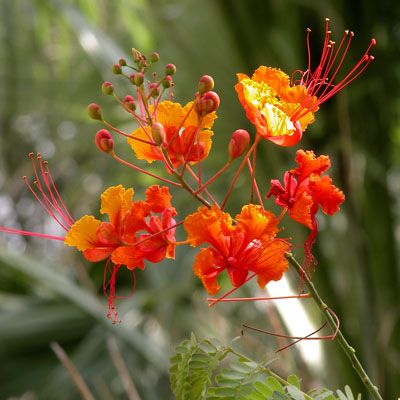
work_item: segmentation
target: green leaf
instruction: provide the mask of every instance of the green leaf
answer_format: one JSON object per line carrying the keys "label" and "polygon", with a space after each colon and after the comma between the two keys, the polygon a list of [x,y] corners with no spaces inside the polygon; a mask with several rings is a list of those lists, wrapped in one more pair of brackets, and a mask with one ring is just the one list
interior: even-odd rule
{"label": "green leaf", "polygon": [[288,376],[287,380],[291,385],[296,387],[296,388],[300,389],[301,385],[301,381],[300,380],[296,375],[292,374]]}
{"label": "green leaf", "polygon": [[277,379],[271,376],[268,376],[266,380],[266,384],[274,391],[281,393],[285,393],[283,387]]}

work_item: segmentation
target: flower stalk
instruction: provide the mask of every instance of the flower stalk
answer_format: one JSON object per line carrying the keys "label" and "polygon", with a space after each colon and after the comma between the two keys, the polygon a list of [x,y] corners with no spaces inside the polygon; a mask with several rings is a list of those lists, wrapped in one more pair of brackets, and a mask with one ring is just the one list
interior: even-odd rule
{"label": "flower stalk", "polygon": [[335,339],[351,362],[353,367],[356,371],[364,385],[374,400],[383,400],[377,387],[372,382],[356,355],[355,349],[348,343],[340,329],[338,329],[337,324],[335,320],[329,311],[329,308],[322,299],[314,285],[300,264],[291,253],[286,253],[286,257],[298,274],[306,286],[311,296],[322,312],[331,328],[337,332]]}

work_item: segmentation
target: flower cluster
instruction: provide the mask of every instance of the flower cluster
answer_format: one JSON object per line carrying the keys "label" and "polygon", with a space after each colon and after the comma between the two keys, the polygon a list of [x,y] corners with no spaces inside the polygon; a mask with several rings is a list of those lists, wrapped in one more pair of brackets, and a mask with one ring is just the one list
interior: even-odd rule
{"label": "flower cluster", "polygon": [[[214,79],[207,75],[201,77],[192,100],[185,105],[173,101],[175,65],[167,64],[162,75],[151,73],[152,79],[147,81],[146,75],[153,64],[159,61],[159,55],[154,53],[148,58],[133,48],[133,65],[123,58],[112,67],[113,72],[127,80],[131,86],[131,93],[122,98],[118,96],[111,82],[103,82],[102,87],[103,94],[113,97],[130,116],[135,125],[130,132],[124,132],[107,120],[100,106],[95,103],[89,104],[87,111],[91,118],[102,123],[104,127],[95,134],[95,143],[98,149],[126,167],[148,175],[167,186],[152,185],[146,191],[145,200],[132,201],[134,190],[120,185],[110,187],[101,194],[100,213],[107,215],[107,221],[101,221],[90,214],[74,220],[60,196],[47,164],[41,157],[30,154],[34,176],[34,184],[23,178],[29,189],[44,209],[65,231],[65,237],[0,227],[0,231],[10,234],[37,236],[61,241],[82,252],[85,259],[91,262],[106,261],[105,276],[111,271],[111,276],[104,288],[108,293],[108,316],[114,322],[119,320],[116,308],[116,274],[123,265],[134,273],[137,269],[144,270],[146,262],[157,263],[165,259],[174,259],[176,245],[204,246],[195,257],[193,271],[209,294],[216,294],[220,289],[219,275],[226,272],[235,290],[256,276],[259,287],[263,287],[273,280],[279,280],[288,268],[287,252],[292,248],[291,239],[278,236],[283,228],[282,220],[286,212],[294,220],[307,227],[310,232],[304,244],[304,259],[307,266],[315,262],[311,250],[317,238],[318,228],[316,216],[319,209],[330,216],[336,213],[344,200],[344,194],[333,184],[329,175],[323,175],[331,166],[329,156],[316,156],[313,151],[297,150],[295,160],[299,166],[284,173],[283,183],[273,178],[266,198],[274,197],[276,204],[284,209],[279,218],[264,207],[262,191],[268,189],[259,186],[256,177],[256,149],[263,138],[281,146],[293,146],[301,140],[304,131],[314,120],[319,106],[360,75],[374,58],[368,53],[376,41],[373,40],[360,60],[343,78],[336,80],[354,35],[347,30],[338,46],[332,40],[327,19],[321,59],[315,68],[311,66],[309,38],[311,30],[307,30],[308,65],[304,71],[295,71],[301,77],[295,81],[279,69],[261,66],[252,75],[238,74],[237,93],[247,116],[256,128],[254,136],[242,128],[234,131],[227,146],[226,164],[205,182],[202,176],[202,165],[211,152],[213,134],[212,130],[220,100],[214,89]],[[225,209],[238,178],[244,168],[248,168],[251,177],[250,200],[233,219]],[[201,203],[198,210],[177,222],[175,218],[177,213],[171,202],[169,187],[185,190],[191,197]],[[118,156],[113,135],[122,135],[138,160],[161,163],[159,173],[151,172]],[[223,199],[214,198],[208,187],[241,157],[241,159],[228,190]],[[175,240],[176,230],[182,224],[187,234],[181,241]]]}

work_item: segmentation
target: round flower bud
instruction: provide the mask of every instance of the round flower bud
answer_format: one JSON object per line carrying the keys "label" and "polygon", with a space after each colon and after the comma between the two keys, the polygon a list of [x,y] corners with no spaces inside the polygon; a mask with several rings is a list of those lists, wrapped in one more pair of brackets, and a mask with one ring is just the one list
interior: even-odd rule
{"label": "round flower bud", "polygon": [[134,98],[132,97],[134,96],[126,95],[123,102],[125,107],[130,110],[133,111],[137,110],[136,109],[136,103]]}
{"label": "round flower bud", "polygon": [[100,129],[96,134],[95,139],[95,143],[99,150],[105,153],[109,153],[113,152],[114,142],[112,136],[109,131],[105,129]]}
{"label": "round flower bud", "polygon": [[138,87],[142,85],[145,77],[143,73],[139,72],[132,74],[130,77],[131,82],[136,86],[138,86]]}
{"label": "round flower bud", "polygon": [[104,82],[101,87],[103,94],[108,95],[112,95],[114,91],[113,84],[110,82]]}
{"label": "round flower bud", "polygon": [[89,117],[95,120],[102,120],[102,111],[99,105],[95,103],[92,103],[88,105],[87,110]]}
{"label": "round flower bud", "polygon": [[126,66],[127,64],[126,60],[124,58],[120,58],[118,64],[121,66]]}
{"label": "round flower bud", "polygon": [[166,137],[164,128],[162,124],[160,123],[154,123],[151,128],[152,132],[152,137],[156,145],[159,146],[165,143]]}
{"label": "round flower bud", "polygon": [[210,113],[214,111],[219,107],[220,101],[219,97],[216,92],[211,91],[202,95],[198,101],[196,105],[196,110],[199,115],[204,115]]}
{"label": "round flower bud", "polygon": [[167,64],[165,68],[165,75],[174,75],[176,72],[176,67],[175,65],[170,63],[171,64]]}
{"label": "round flower bud", "polygon": [[246,151],[249,146],[250,142],[250,135],[247,130],[241,129],[237,129],[239,130],[234,131],[230,140],[228,147],[229,158],[231,161],[239,157]]}
{"label": "round flower bud", "polygon": [[172,77],[168,75],[168,76],[165,77],[161,82],[161,84],[165,89],[170,88],[173,82],[173,81]]}
{"label": "round flower bud", "polygon": [[135,63],[139,62],[141,59],[142,55],[137,49],[133,48],[132,49],[132,55]]}
{"label": "round flower bud", "polygon": [[198,89],[200,94],[201,95],[212,90],[214,87],[214,81],[212,77],[208,75],[203,75],[199,81]]}
{"label": "round flower bud", "polygon": [[160,57],[158,53],[157,52],[153,52],[150,57],[151,62],[154,63],[158,61]]}
{"label": "round flower bud", "polygon": [[149,93],[151,96],[151,97],[155,98],[159,96],[160,92],[159,88],[159,84],[155,82],[151,83],[150,82],[148,89],[149,87]]}
{"label": "round flower bud", "polygon": [[119,75],[117,74],[122,74],[122,69],[120,65],[118,64],[114,64],[112,67],[112,71],[113,73]]}

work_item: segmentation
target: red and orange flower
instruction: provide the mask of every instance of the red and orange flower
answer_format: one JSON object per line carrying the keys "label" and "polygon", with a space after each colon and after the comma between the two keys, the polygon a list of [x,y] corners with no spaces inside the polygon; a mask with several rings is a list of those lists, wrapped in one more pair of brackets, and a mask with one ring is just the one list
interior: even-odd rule
{"label": "red and orange flower", "polygon": [[91,262],[95,262],[108,259],[107,264],[112,263],[113,269],[109,285],[109,315],[115,323],[118,319],[118,315],[115,309],[115,283],[117,270],[123,265],[132,271],[136,268],[144,269],[144,261],[158,262],[165,258],[174,258],[175,248],[175,221],[173,217],[177,214],[170,201],[171,197],[168,188],[155,185],[148,188],[146,192],[146,201],[132,202],[133,189],[125,189],[121,184],[107,189],[101,196],[101,206],[100,213],[108,215],[109,222],[102,222],[90,215],[86,215],[74,223],[66,235],[64,243],[83,252],[84,257]]}
{"label": "red and orange flower", "polygon": [[286,240],[275,238],[278,231],[278,220],[272,212],[263,210],[260,206],[250,204],[244,206],[240,214],[236,215],[234,222],[228,213],[221,211],[218,207],[214,206],[210,209],[202,207],[185,219],[184,227],[188,233],[188,240],[192,246],[198,246],[204,243],[209,243],[209,247],[201,249],[197,255],[193,266],[194,274],[199,277],[209,294],[215,294],[220,288],[217,279],[222,272],[226,270],[234,287],[238,287],[244,284],[249,273],[252,272],[257,275],[259,287],[263,287],[272,280],[279,280],[288,267],[288,262],[284,255],[290,248],[290,244]]}
{"label": "red and orange flower", "polygon": [[[213,134],[211,129],[213,125],[214,121],[217,117],[215,112],[208,113],[200,118],[193,106],[193,102],[190,102],[184,106],[178,103],[169,101],[162,101],[156,107],[154,120],[163,126],[165,133],[165,143],[162,144],[166,150],[171,161],[177,167],[186,161],[194,163],[204,160],[208,155],[211,148],[212,142],[211,138]],[[145,160],[150,163],[157,160],[163,160],[164,158],[162,153],[158,147],[145,142],[152,141],[151,130],[149,127],[140,127],[130,134],[132,137],[140,139],[145,141],[127,139],[135,153],[137,158]],[[151,107],[150,113],[154,111],[154,107]]]}
{"label": "red and orange flower", "polygon": [[308,67],[305,71],[295,71],[301,75],[299,80],[292,82],[288,75],[279,69],[263,66],[259,67],[254,73],[251,78],[244,74],[238,74],[238,83],[235,87],[242,105],[249,120],[255,125],[258,135],[282,146],[293,146],[301,140],[304,131],[314,120],[314,115],[320,105],[346,86],[363,72],[374,57],[369,54],[370,49],[376,42],[372,39],[370,45],[356,65],[340,80],[336,81],[338,73],[342,66],[354,34],[350,31],[346,31],[339,45],[335,47],[335,42],[331,40],[331,32],[329,28],[329,19],[326,19],[325,32],[325,37],[320,61],[313,71],[311,67],[311,61],[309,39],[310,29],[307,30]]}
{"label": "red and orange flower", "polygon": [[329,157],[324,155],[316,157],[313,151],[298,150],[295,159],[299,166],[285,173],[283,186],[279,180],[271,180],[271,187],[267,197],[275,196],[275,200],[276,204],[287,209],[291,218],[310,229],[311,231],[304,245],[305,249],[306,261],[308,265],[314,260],[311,251],[312,247],[316,240],[318,226],[316,218],[316,213],[320,207],[325,214],[334,215],[339,209],[345,198],[343,192],[333,185],[329,175],[320,176],[331,167],[331,163]]}

